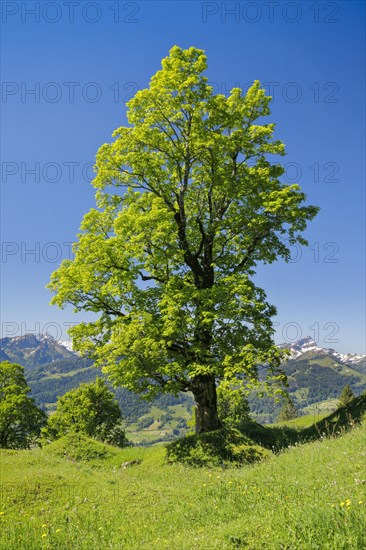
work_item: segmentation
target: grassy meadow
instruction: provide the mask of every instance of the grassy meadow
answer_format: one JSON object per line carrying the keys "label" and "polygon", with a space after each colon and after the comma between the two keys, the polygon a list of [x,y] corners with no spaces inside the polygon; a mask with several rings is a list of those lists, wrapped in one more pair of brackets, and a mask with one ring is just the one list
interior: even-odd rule
{"label": "grassy meadow", "polygon": [[0,549],[167,549],[229,549],[233,548],[302,550],[309,549],[362,549],[366,547],[366,446],[365,423],[340,437],[330,438],[295,446],[252,466],[225,468],[200,468],[166,464],[164,446],[119,449],[89,440],[72,441],[66,437],[43,448],[26,451],[1,451],[1,501],[0,514],[1,528]]}

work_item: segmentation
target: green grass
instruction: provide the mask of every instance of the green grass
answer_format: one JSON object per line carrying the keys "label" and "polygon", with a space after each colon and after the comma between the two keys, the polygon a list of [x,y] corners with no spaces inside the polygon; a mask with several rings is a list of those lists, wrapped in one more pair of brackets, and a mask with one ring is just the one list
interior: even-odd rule
{"label": "green grass", "polygon": [[67,378],[80,375],[80,373],[88,372],[91,368],[78,368],[80,369],[76,369],[65,372],[51,373],[46,373],[42,378],[42,380],[58,379]]}
{"label": "green grass", "polygon": [[329,414],[335,410],[336,410],[339,405],[339,399],[330,399],[314,403],[305,407],[301,410],[307,414],[307,415],[311,415],[316,416],[324,414]]}
{"label": "green grass", "polygon": [[326,417],[328,413],[323,413],[321,414],[315,414],[317,415],[312,414],[300,416],[292,420],[277,422],[276,424],[272,424],[272,426],[285,426],[296,427],[300,428],[307,427],[322,419]]}
{"label": "green grass", "polygon": [[366,454],[365,425],[361,425],[342,436],[295,446],[258,464],[236,468],[193,468],[177,464],[169,465],[165,462],[165,449],[161,447],[116,449],[82,438],[80,444],[64,438],[44,448],[27,451],[1,451],[1,525],[0,550],[75,549],[147,549],[206,550],[243,548],[255,550],[267,549],[310,550],[358,550],[366,547],[366,477],[365,466]]}

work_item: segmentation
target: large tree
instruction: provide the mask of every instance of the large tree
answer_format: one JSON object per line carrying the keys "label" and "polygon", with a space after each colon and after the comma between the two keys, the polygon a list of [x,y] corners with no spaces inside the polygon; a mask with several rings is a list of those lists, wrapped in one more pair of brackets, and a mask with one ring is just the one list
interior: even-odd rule
{"label": "large tree", "polygon": [[220,380],[256,380],[258,364],[267,364],[269,378],[281,378],[280,365],[282,354],[273,344],[272,317],[277,310],[266,301],[266,293],[252,282],[258,262],[271,263],[279,257],[289,260],[291,243],[307,244],[301,233],[317,211],[317,207],[304,205],[305,197],[298,185],[284,185],[279,179],[284,171],[277,157],[284,154],[284,143],[273,139],[274,125],[262,119],[270,113],[269,98],[256,80],[246,93],[235,87],[228,97],[214,93],[204,73],[207,65],[204,51],[194,48],[184,50],[175,46],[151,80],[149,88],[139,91],[127,104],[129,125],[118,128],[113,135],[115,141],[102,145],[97,155],[95,185],[97,206],[85,215],[74,251],[74,259],[65,261],[53,275],[49,286],[55,293],[52,302],[62,307],[69,303],[78,311],[96,312],[99,319],[73,327],[70,331],[75,349],[93,357],[115,383],[149,397],[161,392],[191,391],[196,399],[196,432],[210,431],[220,426],[217,410],[216,383]]}
{"label": "large tree", "polygon": [[47,418],[45,412],[38,408],[33,399],[28,396],[30,389],[25,380],[23,367],[17,364],[6,361],[0,363],[0,447],[4,448],[21,449],[28,448],[35,440],[39,436],[41,428],[45,425]]}

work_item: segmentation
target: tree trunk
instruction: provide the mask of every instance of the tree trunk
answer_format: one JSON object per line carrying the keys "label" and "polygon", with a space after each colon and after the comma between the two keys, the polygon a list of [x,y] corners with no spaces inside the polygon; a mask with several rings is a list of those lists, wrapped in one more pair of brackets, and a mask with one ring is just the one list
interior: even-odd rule
{"label": "tree trunk", "polygon": [[207,376],[199,376],[195,378],[192,384],[192,390],[195,400],[195,424],[196,434],[212,431],[220,428],[221,426],[217,411],[217,399],[215,379],[214,376],[205,375]]}

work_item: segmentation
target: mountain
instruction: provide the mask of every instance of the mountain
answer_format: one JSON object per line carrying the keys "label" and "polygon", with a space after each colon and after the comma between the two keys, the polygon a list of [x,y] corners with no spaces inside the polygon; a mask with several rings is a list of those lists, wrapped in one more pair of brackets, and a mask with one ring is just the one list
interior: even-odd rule
{"label": "mountain", "polygon": [[35,334],[26,334],[26,335],[14,337],[7,337],[0,339],[0,346],[1,352],[8,358],[3,360],[9,360],[17,363],[25,367],[30,367],[44,365],[50,362],[61,359],[73,359],[77,357],[76,353],[66,347],[64,342],[58,341],[48,334],[40,334],[36,336]]}
{"label": "mountain", "polygon": [[[330,348],[321,348],[312,338],[308,337],[290,344],[282,344],[278,347],[290,349],[291,354],[284,366],[289,385],[288,391],[299,413],[331,412],[336,408],[338,398],[344,387],[348,383],[356,395],[361,394],[366,388],[366,357],[354,354],[341,354]],[[259,422],[271,422],[275,421],[282,405],[275,405],[272,399],[264,397],[260,400],[255,394],[249,397],[250,408]]]}
{"label": "mountain", "polygon": [[1,349],[0,350],[0,361],[10,361],[10,359],[8,355]]}
{"label": "mountain", "polygon": [[331,348],[325,348],[319,347],[315,341],[311,337],[307,337],[292,343],[279,345],[280,348],[286,348],[290,350],[291,354],[290,358],[293,359],[310,352],[320,352],[333,357],[343,363],[352,367],[356,366],[361,369],[362,366],[365,371],[366,361],[366,355],[350,354],[352,353],[342,354],[337,352]]}

